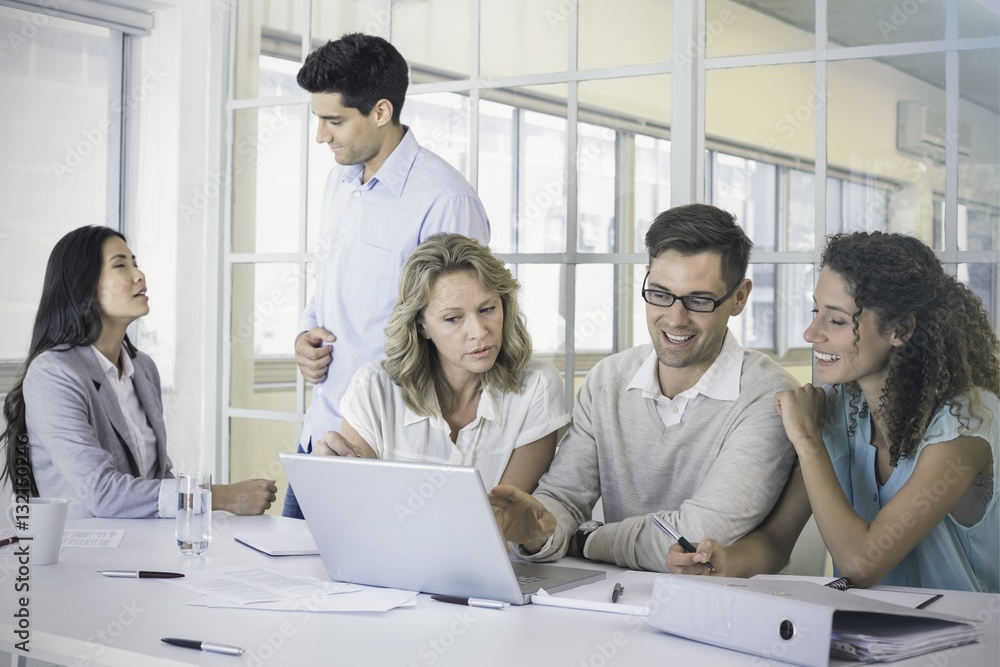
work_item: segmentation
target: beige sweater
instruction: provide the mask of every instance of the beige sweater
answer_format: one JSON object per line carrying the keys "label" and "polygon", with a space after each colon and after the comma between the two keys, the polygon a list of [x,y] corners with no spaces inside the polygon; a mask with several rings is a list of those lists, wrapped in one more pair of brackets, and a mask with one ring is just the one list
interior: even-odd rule
{"label": "beige sweater", "polygon": [[570,428],[563,439],[550,469],[542,478],[534,494],[559,520],[551,545],[528,558],[535,560],[554,560],[565,555],[569,540],[581,522],[590,518],[594,503],[602,496],[606,524],[590,535],[586,545],[587,557],[634,569],[664,571],[665,554],[672,542],[654,526],[649,514],[657,511],[693,542],[710,536],[727,545],[756,527],[772,509],[787,479],[795,455],[773,403],[776,392],[798,386],[797,381],[760,351],[743,350],[739,399],[727,401],[703,397],[682,423],[665,428],[652,399],[643,398],[641,390],[625,388],[651,351],[649,344],[607,357],[590,371],[578,396]]}

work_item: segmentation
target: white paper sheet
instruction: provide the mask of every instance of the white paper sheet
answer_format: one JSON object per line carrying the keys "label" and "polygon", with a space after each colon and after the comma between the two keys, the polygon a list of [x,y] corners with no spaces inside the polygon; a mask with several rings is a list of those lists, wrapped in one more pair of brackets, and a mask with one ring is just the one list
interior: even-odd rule
{"label": "white paper sheet", "polygon": [[[62,548],[117,548],[120,544],[125,533],[124,529],[95,529],[91,530],[73,529],[64,531]],[[16,552],[18,544],[14,543],[0,547],[0,554]],[[0,529],[0,540],[12,537],[17,533],[12,529]]]}
{"label": "white paper sheet", "polygon": [[[549,595],[544,589],[532,596],[532,604],[561,607],[620,614],[644,616],[648,615],[654,579],[658,573],[634,571],[628,571],[616,574],[609,573],[606,580],[573,588],[569,590]],[[624,589],[617,602],[611,602],[611,594],[616,583],[621,583]]]}
{"label": "white paper sheet", "polygon": [[284,601],[356,591],[358,587],[354,585],[289,574],[267,568],[221,568],[187,575],[184,579],[167,580],[171,584],[184,587],[202,594],[240,605],[263,602]]}
{"label": "white paper sheet", "polygon": [[337,612],[385,612],[394,608],[415,606],[418,592],[386,588],[352,585],[356,590],[344,595],[327,595],[315,596],[294,600],[241,604],[227,602],[211,597],[203,597],[188,603],[189,605],[211,607],[324,613]]}

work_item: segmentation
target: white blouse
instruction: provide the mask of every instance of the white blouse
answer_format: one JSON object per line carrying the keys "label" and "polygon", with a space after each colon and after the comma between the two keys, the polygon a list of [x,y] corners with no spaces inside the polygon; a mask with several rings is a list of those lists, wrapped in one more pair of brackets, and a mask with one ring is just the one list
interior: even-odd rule
{"label": "white blouse", "polygon": [[344,418],[363,437],[381,459],[476,466],[488,491],[499,483],[514,449],[533,442],[569,423],[570,416],[565,407],[562,380],[556,368],[546,361],[530,360],[522,375],[523,392],[516,394],[488,388],[483,390],[475,419],[459,431],[456,443],[451,441],[451,429],[438,408],[436,396],[431,387],[431,402],[435,407],[435,414],[429,417],[415,414],[404,403],[402,389],[393,382],[378,361],[363,366],[353,377],[340,405]]}

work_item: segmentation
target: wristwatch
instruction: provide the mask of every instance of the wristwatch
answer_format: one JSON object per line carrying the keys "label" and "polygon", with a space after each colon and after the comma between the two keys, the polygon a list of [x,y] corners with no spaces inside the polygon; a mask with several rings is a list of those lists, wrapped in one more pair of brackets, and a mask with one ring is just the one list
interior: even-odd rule
{"label": "wristwatch", "polygon": [[576,533],[576,549],[578,557],[584,557],[584,546],[590,534],[603,525],[602,522],[594,520],[589,520],[580,524]]}

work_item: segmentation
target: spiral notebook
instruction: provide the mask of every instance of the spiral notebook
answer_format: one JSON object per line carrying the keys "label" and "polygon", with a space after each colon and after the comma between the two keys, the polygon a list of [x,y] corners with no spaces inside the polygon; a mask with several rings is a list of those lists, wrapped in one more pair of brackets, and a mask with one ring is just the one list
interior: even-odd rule
{"label": "spiral notebook", "polygon": [[924,609],[943,596],[941,594],[910,591],[894,591],[854,588],[852,580],[848,577],[833,578],[827,577],[761,574],[751,578],[756,579],[768,579],[786,581],[807,581],[867,598],[898,605],[912,609]]}

